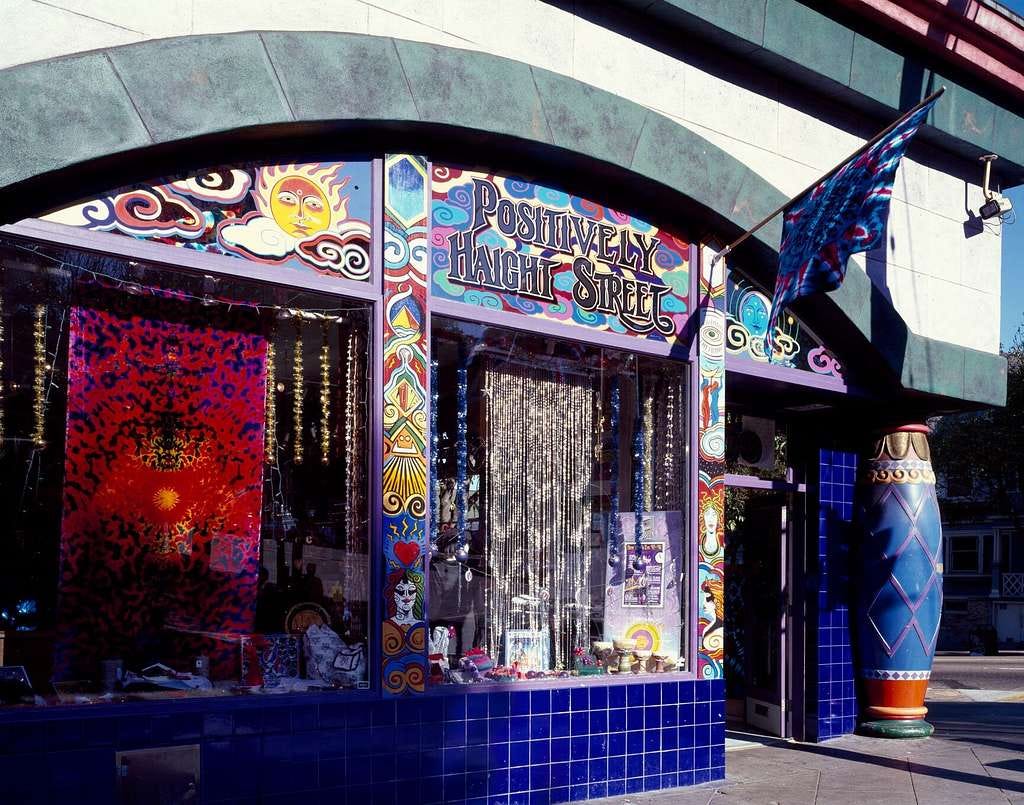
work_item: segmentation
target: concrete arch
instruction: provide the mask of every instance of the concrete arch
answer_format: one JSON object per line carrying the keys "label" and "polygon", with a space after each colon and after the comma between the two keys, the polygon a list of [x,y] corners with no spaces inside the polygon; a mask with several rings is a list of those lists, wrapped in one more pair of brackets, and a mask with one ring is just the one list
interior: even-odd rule
{"label": "concrete arch", "polygon": [[[632,102],[570,78],[515,61],[483,53],[395,39],[343,33],[251,32],[154,40],[0,70],[0,223],[8,223],[71,200],[67,188],[104,190],[133,178],[145,178],[189,158],[209,164],[229,141],[235,154],[290,135],[325,140],[343,134],[347,147],[373,141],[378,148],[391,137],[410,149],[410,133],[421,132],[426,153],[444,152],[446,135],[464,144],[493,145],[496,137],[553,164],[564,164],[580,176],[597,171],[643,185],[683,210],[698,210],[707,224],[725,236],[745,229],[783,201],[782,194],[751,169],[689,129]],[[906,388],[948,397],[998,404],[1005,396],[1005,361],[1001,384],[990,379],[1000,357],[916,336],[862,272],[852,269],[844,286],[803,317],[832,339],[853,335]],[[761,230],[750,250],[751,262],[768,265],[780,236],[780,220]]]}

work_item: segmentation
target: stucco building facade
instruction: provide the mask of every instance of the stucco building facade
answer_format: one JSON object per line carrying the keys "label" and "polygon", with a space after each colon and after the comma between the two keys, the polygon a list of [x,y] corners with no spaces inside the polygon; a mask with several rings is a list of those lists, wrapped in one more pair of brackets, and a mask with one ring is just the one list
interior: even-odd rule
{"label": "stucco building facade", "polygon": [[[1006,401],[1006,362],[999,354],[1001,222],[982,219],[981,154],[997,153],[993,183],[1010,188],[1024,180],[1024,21],[994,3],[758,0],[579,3],[530,0],[345,0],[303,9],[272,2],[11,2],[0,8],[0,266],[0,434],[3,489],[13,515],[0,532],[11,570],[0,572],[1,666],[12,669],[0,719],[0,779],[15,801],[133,801],[158,776],[203,802],[389,801],[559,802],[699,784],[725,775],[725,721],[811,742],[853,731],[862,699],[856,625],[865,610],[886,644],[935,642],[915,613],[941,591],[942,554],[924,556],[926,585],[890,607],[910,614],[875,623],[876,600],[859,605],[858,485],[874,430]],[[841,289],[796,303],[783,318],[778,355],[762,346],[782,224],[778,219],[717,265],[714,253],[941,85],[947,90],[898,170],[884,246],[854,258]]]}

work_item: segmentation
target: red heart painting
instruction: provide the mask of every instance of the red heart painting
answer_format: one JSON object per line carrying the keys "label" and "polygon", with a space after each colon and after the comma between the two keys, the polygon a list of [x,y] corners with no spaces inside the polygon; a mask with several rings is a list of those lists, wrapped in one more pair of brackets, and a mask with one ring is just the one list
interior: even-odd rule
{"label": "red heart painting", "polygon": [[407,567],[411,567],[418,557],[420,553],[420,548],[418,544],[414,542],[396,542],[394,548],[394,554],[403,565]]}

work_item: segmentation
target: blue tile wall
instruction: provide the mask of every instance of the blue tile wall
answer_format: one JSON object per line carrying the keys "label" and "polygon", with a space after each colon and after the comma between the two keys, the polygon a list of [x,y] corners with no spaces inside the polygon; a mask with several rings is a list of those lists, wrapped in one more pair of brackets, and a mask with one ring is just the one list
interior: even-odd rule
{"label": "blue tile wall", "polygon": [[855,730],[857,713],[856,688],[851,643],[852,590],[850,584],[850,536],[856,478],[856,453],[838,450],[821,450],[819,466],[818,577],[816,606],[811,609],[816,612],[816,647],[808,646],[817,656],[817,685],[807,687],[818,692],[810,703],[814,736],[820,742]]}
{"label": "blue tile wall", "polygon": [[0,716],[0,802],[65,803],[72,792],[77,803],[115,802],[114,753],[120,749],[193,743],[201,744],[201,802],[219,805],[254,802],[391,803],[469,803],[473,805],[545,805],[699,784],[724,778],[724,686],[721,680],[687,680],[547,690],[453,691],[415,698],[380,701],[246,701],[169,703],[126,710],[111,706],[86,712],[59,709]]}

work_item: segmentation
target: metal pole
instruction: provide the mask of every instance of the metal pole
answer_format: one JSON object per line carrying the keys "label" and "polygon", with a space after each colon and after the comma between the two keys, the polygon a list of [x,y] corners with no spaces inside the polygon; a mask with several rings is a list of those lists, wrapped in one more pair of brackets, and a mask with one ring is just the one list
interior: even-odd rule
{"label": "metal pole", "polygon": [[932,93],[878,133],[830,170],[769,214],[753,227],[745,232],[738,238],[726,246],[712,258],[712,267],[721,259],[750,237],[796,200],[808,193],[823,181],[830,177],[846,164],[873,146],[920,109],[943,94],[947,87],[943,86]]}

